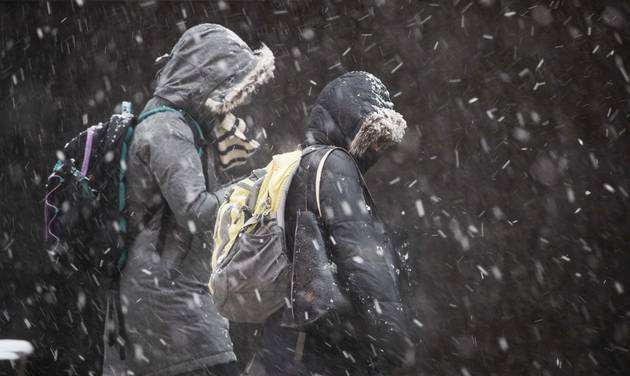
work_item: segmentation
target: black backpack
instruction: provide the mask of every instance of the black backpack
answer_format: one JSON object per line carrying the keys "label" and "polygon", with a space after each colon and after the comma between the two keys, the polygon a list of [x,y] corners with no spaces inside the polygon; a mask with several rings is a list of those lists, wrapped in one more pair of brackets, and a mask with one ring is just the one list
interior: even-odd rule
{"label": "black backpack", "polygon": [[123,102],[121,114],[114,114],[107,122],[92,126],[71,140],[57,154],[58,159],[47,181],[44,200],[46,240],[49,244],[51,256],[76,270],[97,270],[98,274],[108,277],[115,276],[124,268],[127,258],[126,240],[127,230],[127,221],[125,213],[126,201],[126,191],[127,151],[132,139],[135,127],[140,122],[155,113],[169,111],[182,113],[187,123],[192,129],[197,147],[201,155],[204,139],[200,127],[185,113],[166,106],[162,106],[143,113],[138,117],[133,115],[130,102]]}
{"label": "black backpack", "polygon": [[202,161],[203,171],[207,183],[207,163],[203,153],[206,142],[201,128],[194,119],[183,111],[166,106],[162,106],[146,111],[137,117],[132,114],[130,102],[122,102],[122,114],[115,114],[106,122],[90,127],[68,142],[58,154],[58,159],[47,181],[44,200],[46,241],[50,243],[50,255],[64,266],[69,266],[76,271],[87,272],[98,286],[103,286],[114,298],[113,307],[117,320],[117,327],[106,328],[106,336],[109,347],[117,343],[116,332],[123,340],[120,346],[120,358],[126,359],[124,344],[126,337],[123,315],[120,302],[120,274],[127,260],[127,242],[126,193],[127,152],[131,142],[136,125],[151,115],[161,112],[178,112],[192,131],[196,147]]}

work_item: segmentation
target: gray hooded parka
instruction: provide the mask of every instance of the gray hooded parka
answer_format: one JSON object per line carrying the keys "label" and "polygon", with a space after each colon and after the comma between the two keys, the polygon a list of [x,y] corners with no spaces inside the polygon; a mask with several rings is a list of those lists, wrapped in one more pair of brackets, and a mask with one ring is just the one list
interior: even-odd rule
{"label": "gray hooded parka", "polygon": [[[105,343],[104,374],[116,374],[127,369],[138,375],[175,375],[236,360],[228,330],[228,322],[217,313],[207,289],[212,248],[211,233],[219,203],[217,196],[211,192],[218,188],[214,165],[215,147],[207,145],[202,156],[207,158],[207,184],[204,178],[202,163],[191,128],[182,112],[158,112],[137,125],[128,155],[127,190],[127,211],[129,222],[129,257],[120,279],[120,298],[125,330],[117,340],[126,344],[126,361],[121,361],[118,348]],[[144,112],[164,105],[183,111],[203,127],[215,116],[228,113],[244,101],[247,96],[273,76],[274,58],[267,46],[253,52],[234,32],[218,25],[200,24],[186,31],[173,48],[166,63],[158,75],[154,97],[147,103]],[[107,327],[117,328],[115,300],[109,300]]]}

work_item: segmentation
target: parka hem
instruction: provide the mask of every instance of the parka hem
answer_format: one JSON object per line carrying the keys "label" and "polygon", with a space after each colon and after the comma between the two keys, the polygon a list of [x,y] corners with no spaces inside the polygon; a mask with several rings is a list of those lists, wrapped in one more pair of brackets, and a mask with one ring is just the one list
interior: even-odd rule
{"label": "parka hem", "polygon": [[141,374],[145,376],[173,376],[188,372],[199,370],[218,365],[236,361],[236,354],[231,350],[220,353],[200,358],[195,358],[183,360],[176,364],[152,372]]}

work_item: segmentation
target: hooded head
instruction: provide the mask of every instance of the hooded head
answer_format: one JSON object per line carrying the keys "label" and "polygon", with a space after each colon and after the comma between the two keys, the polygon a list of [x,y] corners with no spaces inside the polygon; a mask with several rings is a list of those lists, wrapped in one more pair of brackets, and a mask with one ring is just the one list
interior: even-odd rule
{"label": "hooded head", "polygon": [[226,115],[245,101],[249,94],[273,77],[274,65],[274,55],[264,44],[259,50],[253,50],[231,30],[217,24],[200,24],[189,29],[182,35],[169,54],[165,56],[166,63],[158,74],[155,95],[167,100],[188,113],[200,122],[211,116]]}
{"label": "hooded head", "polygon": [[401,114],[393,110],[393,104],[390,99],[388,90],[380,80],[373,75],[366,72],[357,71],[347,73],[328,83],[319,95],[309,116],[306,140],[307,145],[319,144],[332,145],[347,149],[360,163],[366,170],[377,157],[381,148],[401,141],[406,129],[406,123]]}

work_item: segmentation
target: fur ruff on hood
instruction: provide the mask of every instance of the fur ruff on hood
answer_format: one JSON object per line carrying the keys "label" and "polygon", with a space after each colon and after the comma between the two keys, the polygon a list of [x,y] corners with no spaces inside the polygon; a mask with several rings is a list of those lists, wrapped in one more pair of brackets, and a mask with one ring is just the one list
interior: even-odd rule
{"label": "fur ruff on hood", "polygon": [[318,96],[309,116],[305,144],[309,145],[318,144],[338,146],[347,149],[356,159],[361,159],[373,145],[379,147],[401,142],[406,130],[406,122],[401,114],[395,111],[388,91],[384,84],[376,77],[368,72],[354,71],[345,74],[328,83]]}
{"label": "fur ruff on hood", "polygon": [[351,143],[349,148],[349,152],[356,157],[361,157],[367,151],[369,147],[377,143],[384,144],[400,143],[404,135],[407,126],[406,122],[401,114],[391,109],[382,108],[369,114],[364,118],[358,131]]}
{"label": "fur ruff on hood", "polygon": [[254,51],[254,55],[258,58],[256,65],[239,83],[235,84],[225,96],[222,102],[215,101],[211,97],[206,100],[205,104],[213,113],[222,114],[227,114],[243,103],[247,98],[251,94],[274,77],[275,61],[273,53],[264,43],[261,48]]}
{"label": "fur ruff on hood", "polygon": [[275,63],[272,51],[266,45],[254,51],[234,32],[220,25],[212,24],[199,24],[189,29],[182,35],[169,54],[159,58],[158,64],[162,66],[157,77],[154,95],[168,101],[174,106],[185,111],[200,123],[214,116],[227,114],[245,101],[248,96],[273,77]]}

